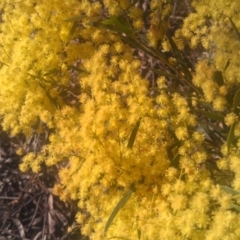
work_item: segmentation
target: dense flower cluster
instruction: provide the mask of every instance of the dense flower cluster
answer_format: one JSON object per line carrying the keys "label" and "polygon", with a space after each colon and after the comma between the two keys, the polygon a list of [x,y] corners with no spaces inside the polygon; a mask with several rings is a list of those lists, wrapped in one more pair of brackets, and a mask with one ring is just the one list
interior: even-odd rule
{"label": "dense flower cluster", "polygon": [[[186,18],[182,29],[176,31],[175,40],[180,50],[188,43],[194,49],[200,42],[208,53],[208,59],[200,59],[194,71],[192,83],[200,92],[193,92],[189,99],[178,91],[168,91],[168,78],[161,76],[157,81],[156,97],[149,94],[148,81],[139,75],[140,62],[134,56],[131,48],[123,37],[129,35],[135,40],[137,33],[145,31],[149,46],[156,49],[162,44],[164,49],[170,46],[167,40],[162,41],[167,27],[167,20],[172,10],[172,1],[151,1],[149,18],[150,26],[147,31],[144,26],[143,10],[129,0],[75,1],[43,0],[39,2],[32,0],[12,2],[2,0],[0,6],[3,11],[0,26],[0,85],[0,113],[4,130],[10,130],[13,135],[22,132],[29,136],[43,125],[52,129],[48,144],[44,146],[38,154],[30,153],[25,156],[20,167],[23,172],[31,168],[33,172],[39,172],[43,163],[48,166],[59,165],[59,182],[54,186],[54,191],[64,202],[70,198],[78,201],[79,211],[75,220],[80,224],[82,233],[93,239],[159,239],[163,240],[176,239],[240,239],[238,211],[231,208],[239,203],[239,199],[223,190],[216,183],[207,167],[207,162],[213,155],[209,150],[209,138],[201,127],[196,109],[203,104],[220,114],[225,114],[224,122],[218,129],[224,124],[232,129],[236,138],[240,137],[240,123],[238,119],[237,98],[231,103],[230,100],[239,82],[239,61],[238,54],[240,45],[236,29],[240,29],[236,8],[240,9],[239,1],[192,1],[196,11]],[[232,172],[236,175],[231,185],[236,191],[240,191],[239,143],[237,139],[235,144],[222,144],[217,163],[219,170]],[[112,211],[122,197],[134,184],[134,193],[117,215],[107,232],[103,231]],[[79,105],[69,104],[63,93],[69,93],[73,82],[81,89],[73,94]],[[128,146],[130,135],[137,124],[140,124],[132,149]],[[125,14],[130,22],[125,22]],[[221,37],[216,37],[220,30]]]}

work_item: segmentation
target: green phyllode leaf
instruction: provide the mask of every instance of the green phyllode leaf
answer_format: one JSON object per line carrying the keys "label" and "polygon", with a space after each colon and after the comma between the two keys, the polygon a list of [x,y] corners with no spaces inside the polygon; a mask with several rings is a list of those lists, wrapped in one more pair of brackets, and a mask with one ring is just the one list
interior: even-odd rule
{"label": "green phyllode leaf", "polygon": [[1,65],[0,68],[5,65],[5,66],[9,67],[9,65],[1,61],[0,62]]}
{"label": "green phyllode leaf", "polygon": [[213,80],[217,82],[218,86],[220,86],[224,85],[224,81],[223,76],[221,71],[215,71],[213,75]]}
{"label": "green phyllode leaf", "polygon": [[78,21],[74,21],[72,24],[71,28],[69,32],[69,36],[72,36],[77,28],[78,24]]}
{"label": "green phyllode leaf", "polygon": [[131,35],[132,34],[132,30],[128,27],[121,23],[119,19],[115,16],[113,16],[113,17],[107,20],[102,21],[101,24],[108,26],[107,25],[113,26],[120,32],[124,33],[128,35]]}
{"label": "green phyllode leaf", "polygon": [[169,73],[158,69],[152,68],[151,69],[152,71],[161,75],[162,76],[169,77],[175,79],[179,79],[179,77],[175,75]]}
{"label": "green phyllode leaf", "polygon": [[44,75],[43,73],[43,77],[52,75],[60,73],[60,69],[59,68],[55,68],[50,70],[48,70]]}
{"label": "green phyllode leaf", "polygon": [[191,74],[184,60],[183,60],[181,55],[182,55],[181,51],[178,48],[176,44],[172,38],[173,37],[170,37],[167,33],[167,37],[172,50],[173,54],[180,64],[181,64],[182,70],[186,76],[190,77],[191,80],[191,77],[192,79]]}
{"label": "green phyllode leaf", "polygon": [[79,21],[85,18],[85,16],[83,15],[77,15],[79,16],[74,16],[64,20],[66,22],[72,22]]}
{"label": "green phyllode leaf", "polygon": [[204,116],[213,120],[219,121],[223,121],[224,119],[224,117],[215,113],[216,112],[212,112],[201,110],[196,110],[196,112],[204,115]]}
{"label": "green phyllode leaf", "polygon": [[233,208],[240,212],[240,206],[236,204],[233,203],[231,204],[232,208]]}
{"label": "green phyllode leaf", "polygon": [[[106,223],[104,231],[106,233],[113,221],[120,209],[126,204],[128,200],[131,196],[134,191],[135,191],[135,187],[133,183],[130,188],[125,194],[115,207],[110,216],[108,219],[107,223]],[[141,118],[137,121],[137,122],[133,129],[129,139],[127,147],[132,149],[133,145],[135,141],[138,130],[140,126]]]}
{"label": "green phyllode leaf", "polygon": [[114,219],[118,213],[121,208],[126,204],[128,200],[131,196],[134,191],[134,186],[132,186],[125,194],[122,198],[118,203],[112,212],[105,226],[104,232],[106,233],[108,230]]}
{"label": "green phyllode leaf", "polygon": [[134,128],[133,129],[129,139],[127,147],[130,148],[132,148],[135,141],[136,136],[139,128],[140,127],[141,117],[137,122]]}
{"label": "green phyllode leaf", "polygon": [[228,17],[229,21],[230,21],[233,28],[236,33],[238,40],[240,40],[240,33],[237,28],[233,21],[230,17]]}
{"label": "green phyllode leaf", "polygon": [[221,189],[222,189],[226,192],[231,194],[234,195],[240,194],[240,192],[237,191],[229,187],[224,185],[220,185]]}
{"label": "green phyllode leaf", "polygon": [[224,68],[224,71],[226,71],[229,66],[231,62],[230,63],[230,59],[228,59],[228,62],[227,60],[226,64]]}
{"label": "green phyllode leaf", "polygon": [[[233,198],[239,197],[240,193],[240,192],[237,191],[229,187],[224,185],[220,185],[221,189],[222,189],[226,192],[234,196]],[[240,206],[234,203],[231,203],[231,208],[233,208],[238,211],[240,212]]]}
{"label": "green phyllode leaf", "polygon": [[138,232],[138,239],[140,240],[141,238],[141,230],[139,228],[137,232]]}
{"label": "green phyllode leaf", "polygon": [[233,100],[233,108],[236,108],[240,103],[240,88],[239,88],[236,93]]}
{"label": "green phyllode leaf", "polygon": [[[56,100],[57,99],[55,99],[52,97],[47,89],[44,84],[43,84],[39,81],[37,81],[40,87],[44,90],[45,90],[46,95],[49,100],[53,106],[57,109],[60,109],[60,107]],[[45,79],[40,76],[36,76],[29,73],[28,74],[28,75],[35,79],[41,80],[45,81]]]}
{"label": "green phyllode leaf", "polygon": [[232,144],[234,138],[234,134],[235,124],[232,124],[232,125],[229,132],[227,139],[227,145],[228,153],[230,150],[230,148]]}

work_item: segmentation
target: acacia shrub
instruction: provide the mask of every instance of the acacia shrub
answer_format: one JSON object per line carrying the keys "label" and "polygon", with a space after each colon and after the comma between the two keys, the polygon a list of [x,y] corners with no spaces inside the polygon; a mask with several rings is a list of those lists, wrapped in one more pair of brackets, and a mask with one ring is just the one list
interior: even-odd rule
{"label": "acacia shrub", "polygon": [[[132,239],[239,239],[239,231],[238,194],[240,181],[238,139],[239,134],[238,107],[238,67],[239,25],[236,10],[240,7],[238,1],[221,2],[207,1],[192,1],[196,12],[191,14],[185,19],[183,27],[176,32],[173,42],[164,36],[167,19],[172,10],[172,1],[151,1],[149,17],[150,25],[144,41],[138,38],[144,26],[143,11],[130,1],[123,0],[89,1],[77,1],[71,0],[60,2],[56,0],[36,2],[29,0],[16,2],[1,1],[0,8],[4,10],[0,27],[1,48],[0,95],[2,126],[14,135],[20,132],[29,135],[46,127],[52,129],[49,141],[38,153],[30,152],[23,159],[20,169],[25,172],[30,169],[34,172],[39,172],[43,163],[49,166],[58,164],[60,182],[55,185],[54,191],[64,201],[70,198],[79,201],[79,211],[75,219],[81,227],[81,232],[93,239],[115,238]],[[162,72],[157,81],[156,97],[150,95],[148,82],[139,75],[140,62],[132,54],[132,42],[142,50],[163,61],[176,75]],[[209,54],[208,59],[199,60],[194,70],[184,69],[178,57],[167,59],[163,53],[173,47],[174,41],[180,51],[187,43],[192,49],[201,43]],[[130,188],[132,195],[120,210],[107,231],[104,229],[111,213],[122,197]],[[216,163],[223,176],[227,178],[230,172],[234,173],[234,178],[223,182],[230,187],[220,187],[216,171],[207,166]],[[69,104],[63,93],[71,93],[69,86],[74,83],[81,87],[74,95],[74,100],[79,99],[79,104]],[[169,90],[169,78],[177,78],[184,83],[185,93],[175,88]],[[129,137],[138,124],[140,124],[132,148],[129,147]],[[209,133],[216,135],[220,140],[215,143]],[[221,38],[215,37],[221,28]]]}

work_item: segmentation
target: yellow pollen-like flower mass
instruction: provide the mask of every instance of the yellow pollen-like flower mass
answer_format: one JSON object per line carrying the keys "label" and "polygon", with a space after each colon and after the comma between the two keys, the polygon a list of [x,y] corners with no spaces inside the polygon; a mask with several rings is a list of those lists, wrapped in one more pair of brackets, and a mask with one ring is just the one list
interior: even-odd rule
{"label": "yellow pollen-like flower mass", "polygon": [[[25,154],[19,167],[21,171],[39,173],[43,164],[48,167],[57,166],[59,179],[52,191],[63,201],[75,200],[78,204],[79,209],[75,221],[80,225],[81,233],[92,239],[103,239],[182,240],[239,239],[239,209],[240,201],[235,193],[240,191],[240,133],[239,112],[240,52],[239,35],[240,23],[239,18],[240,0],[204,0],[182,1],[158,0],[146,1],[112,0],[94,1],[86,0],[82,1],[70,0],[13,1],[1,0],[0,5],[0,112],[2,128],[14,135],[22,132],[29,140],[33,135],[46,140],[43,146],[34,145],[17,151],[19,155]],[[188,13],[175,32],[175,24],[181,3]],[[110,225],[106,227],[109,217],[119,203],[121,207]],[[145,63],[149,72],[145,77]],[[70,225],[68,232],[74,230]]]}

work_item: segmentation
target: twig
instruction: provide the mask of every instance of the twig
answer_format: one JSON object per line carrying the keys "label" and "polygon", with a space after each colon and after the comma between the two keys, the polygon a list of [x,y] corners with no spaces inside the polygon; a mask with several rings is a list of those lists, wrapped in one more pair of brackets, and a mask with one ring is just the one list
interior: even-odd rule
{"label": "twig", "polygon": [[13,200],[19,200],[19,197],[10,197],[4,196],[0,196],[0,200],[8,200],[6,199]]}
{"label": "twig", "polygon": [[175,0],[173,8],[173,11],[170,17],[174,17],[175,11],[176,11],[177,1]]}
{"label": "twig", "polygon": [[41,199],[41,195],[38,199],[34,213],[31,221],[28,226],[27,230],[30,228],[33,223],[33,222],[35,219],[35,217],[37,213],[38,207],[39,209],[39,204]]}
{"label": "twig", "polygon": [[190,6],[189,7],[189,3],[188,0],[184,0],[188,11],[190,14],[192,10]]}

